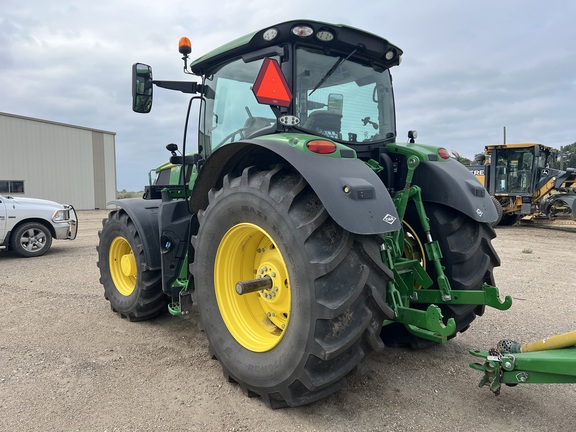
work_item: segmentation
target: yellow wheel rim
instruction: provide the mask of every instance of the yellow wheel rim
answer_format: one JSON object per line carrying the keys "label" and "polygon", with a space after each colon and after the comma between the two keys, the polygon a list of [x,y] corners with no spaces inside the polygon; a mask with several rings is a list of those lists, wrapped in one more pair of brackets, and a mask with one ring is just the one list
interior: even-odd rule
{"label": "yellow wheel rim", "polygon": [[136,286],[136,281],[137,271],[136,260],[132,248],[126,239],[119,236],[114,239],[111,244],[109,254],[109,266],[112,279],[117,290],[124,296],[130,296],[133,292]]}
{"label": "yellow wheel rim", "polygon": [[[426,255],[424,246],[420,238],[412,226],[405,221],[403,221],[404,229],[404,249],[403,254],[405,258],[417,260],[425,271],[427,266],[426,259],[425,260]],[[421,285],[414,283],[414,289],[422,289]]]}
{"label": "yellow wheel rim", "polygon": [[410,225],[405,221],[403,221],[404,229],[404,250],[403,254],[405,258],[418,260],[424,269],[426,269],[426,262],[425,257],[426,257],[424,245],[416,232],[411,225]]}
{"label": "yellow wheel rim", "polygon": [[[217,250],[214,272],[214,285],[217,303],[224,322],[231,334],[240,345],[253,352],[266,352],[275,347],[281,340],[288,326],[291,312],[291,293],[287,267],[280,250],[265,230],[253,224],[241,223],[231,228],[224,236]],[[271,277],[272,288],[241,295],[234,290],[237,282],[267,277]]]}

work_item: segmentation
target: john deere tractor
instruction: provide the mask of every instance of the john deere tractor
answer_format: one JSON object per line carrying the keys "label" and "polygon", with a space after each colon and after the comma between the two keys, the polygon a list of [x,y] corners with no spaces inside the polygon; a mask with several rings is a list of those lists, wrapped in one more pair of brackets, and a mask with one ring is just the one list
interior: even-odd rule
{"label": "john deere tractor", "polygon": [[[394,103],[390,69],[400,63],[402,50],[381,37],[352,27],[305,20],[283,22],[243,36],[189,63],[190,40],[179,41],[185,73],[198,77],[196,81],[154,81],[151,67],[140,62],[133,66],[133,110],[142,114],[151,110],[154,86],[190,94],[182,148],[170,143],[171,161],[157,170],[157,179],[147,186],[143,199],[117,200],[100,233],[98,265],[106,298],[119,316],[135,321],[149,319],[167,310],[174,315],[187,315],[195,306],[210,345],[210,353],[221,362],[226,377],[239,385],[248,396],[259,396],[272,408],[312,403],[339,390],[370,352],[397,346],[421,347],[444,342],[467,329],[487,305],[503,310],[511,306],[511,298],[500,300],[492,272],[500,261],[490,241],[496,236],[491,226],[498,216],[491,198],[466,167],[450,158],[447,149],[415,143],[413,132],[409,143],[397,143]],[[192,122],[190,112],[196,104],[200,117]],[[194,140],[194,152],[187,151],[188,140]]]}

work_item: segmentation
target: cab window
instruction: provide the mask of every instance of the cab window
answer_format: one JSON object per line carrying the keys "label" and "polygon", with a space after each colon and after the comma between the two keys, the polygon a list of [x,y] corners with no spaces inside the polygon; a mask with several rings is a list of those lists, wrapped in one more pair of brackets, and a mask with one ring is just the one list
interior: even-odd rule
{"label": "cab window", "polygon": [[262,65],[263,59],[246,63],[241,58],[225,65],[205,79],[205,85],[210,89],[206,92],[205,116],[204,121],[201,125],[201,133],[205,147],[208,153],[223,145],[262,134],[267,130],[274,130],[276,123],[276,118],[270,106],[258,103],[252,91],[253,86]]}
{"label": "cab window", "polygon": [[300,120],[300,127],[308,132],[349,143],[356,143],[380,141],[393,138],[395,134],[394,105],[390,76],[388,70],[378,70],[368,65],[361,64],[350,59],[345,59],[346,55],[327,55],[322,51],[306,47],[301,47],[296,50],[296,99],[295,114]]}

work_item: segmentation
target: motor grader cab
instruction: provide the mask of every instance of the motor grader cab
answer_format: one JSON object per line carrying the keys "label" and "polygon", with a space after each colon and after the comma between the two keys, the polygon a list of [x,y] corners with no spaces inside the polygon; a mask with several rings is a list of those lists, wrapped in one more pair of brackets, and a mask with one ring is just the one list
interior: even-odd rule
{"label": "motor grader cab", "polygon": [[[297,406],[313,402],[336,392],[370,352],[389,346],[421,347],[444,342],[467,329],[487,305],[503,310],[510,307],[511,299],[500,300],[492,272],[500,261],[490,242],[496,235],[490,224],[498,217],[490,197],[465,167],[450,158],[446,149],[414,142],[397,142],[391,68],[399,64],[402,50],[383,38],[352,27],[299,19],[267,27],[224,45],[189,64],[190,41],[183,37],[180,46],[185,73],[197,77],[194,81],[155,81],[151,67],[140,62],[133,66],[133,110],[142,114],[151,111],[154,87],[176,90],[189,95],[182,148],[169,144],[170,162],[155,170],[156,179],[147,186],[144,199],[117,200],[100,233],[98,265],[105,295],[116,313],[131,320],[147,320],[167,310],[174,315],[186,315],[196,306],[213,355],[221,362],[226,378],[239,384],[247,395],[259,395],[270,407]],[[191,106],[198,106],[199,118],[190,120]]]}
{"label": "motor grader cab", "polygon": [[494,198],[497,206],[501,208],[502,214],[499,225],[513,225],[521,216],[543,216],[550,219],[563,218],[574,219],[576,215],[576,194],[573,187],[576,180],[576,169],[568,168],[565,172],[551,167],[557,157],[557,152],[550,147],[540,144],[530,143],[526,144],[506,144],[486,146],[482,161],[476,161],[482,164],[469,166],[471,170]]}

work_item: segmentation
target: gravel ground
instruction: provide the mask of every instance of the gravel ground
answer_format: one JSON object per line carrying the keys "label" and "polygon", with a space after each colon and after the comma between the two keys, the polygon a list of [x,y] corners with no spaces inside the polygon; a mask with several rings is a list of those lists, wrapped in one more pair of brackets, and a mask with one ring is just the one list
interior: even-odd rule
{"label": "gravel ground", "polygon": [[503,263],[495,272],[501,293],[513,295],[514,305],[508,312],[489,310],[465,333],[446,344],[422,351],[391,349],[368,358],[366,371],[353,377],[343,391],[311,406],[272,411],[259,400],[245,397],[238,386],[225,382],[218,362],[208,356],[206,338],[198,328],[198,315],[193,313],[188,319],[166,316],[142,323],[131,323],[114,315],[104,298],[96,263],[97,232],[107,211],[79,211],[80,230],[76,241],[55,241],[46,256],[25,260],[10,252],[0,252],[0,294],[3,305],[0,314],[0,430],[77,431],[171,430],[258,431],[415,431],[434,430],[451,431],[491,429],[548,431],[573,430],[575,421],[576,384],[505,387],[497,398],[486,388],[476,387],[482,375],[467,366],[474,358],[467,353],[469,348],[488,349],[503,337],[525,342],[576,329],[575,274],[572,253],[576,240],[576,234],[528,227],[499,228],[495,244]]}

